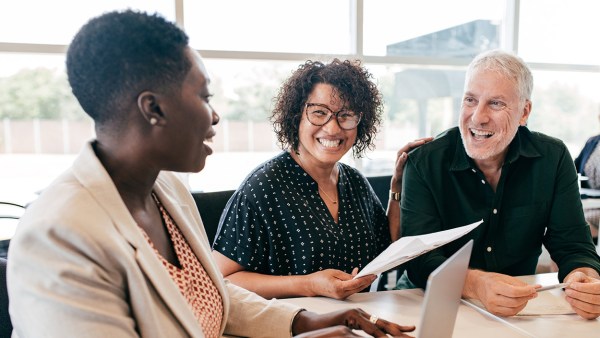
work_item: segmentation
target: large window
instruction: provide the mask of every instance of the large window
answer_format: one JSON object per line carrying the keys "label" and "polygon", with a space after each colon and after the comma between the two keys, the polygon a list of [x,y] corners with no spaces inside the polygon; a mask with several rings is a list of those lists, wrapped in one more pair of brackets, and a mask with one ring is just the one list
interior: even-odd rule
{"label": "large window", "polygon": [[70,164],[85,142],[94,137],[93,125],[70,94],[64,70],[64,52],[74,33],[90,18],[108,10],[130,8],[160,13],[183,26],[189,35],[192,47],[201,51],[213,80],[215,96],[212,102],[222,118],[217,130],[213,153],[204,172],[188,175],[192,190],[234,189],[251,169],[280,151],[268,120],[273,98],[283,80],[306,59],[330,60],[334,57],[360,59],[374,75],[384,96],[385,106],[384,123],[376,139],[376,149],[359,161],[348,156],[342,160],[370,175],[391,174],[396,150],[408,141],[420,136],[435,135],[457,123],[466,65],[479,52],[494,48],[517,51],[533,68],[535,80],[530,128],[561,138],[575,156],[589,136],[598,133],[600,106],[596,88],[600,88],[600,48],[586,37],[600,28],[594,15],[599,9],[594,1],[576,0],[567,4],[557,0],[455,0],[400,1],[396,0],[253,0],[144,0],[85,2],[70,0],[24,0],[0,3],[0,187],[0,199],[25,203]]}
{"label": "large window", "polygon": [[186,29],[190,36],[190,43],[194,48],[214,50],[270,52],[335,54],[350,54],[352,39],[349,0],[304,0],[300,1],[260,0],[245,1],[235,0],[184,0],[184,21]]}
{"label": "large window", "polygon": [[171,1],[157,0],[110,0],[94,1],[60,0],[45,1],[41,0],[20,0],[18,1],[3,1],[0,5],[0,42],[27,43],[52,44],[68,44],[80,27],[89,19],[107,11],[131,8],[152,12],[158,12],[171,20],[175,20],[175,7]]}
{"label": "large window", "polygon": [[600,21],[597,16],[600,11],[600,2],[587,0],[573,0],[568,2],[560,0],[526,0],[520,1],[521,7],[519,29],[519,40],[518,49],[521,56],[529,62],[536,62],[596,65],[600,65],[600,45],[594,41],[593,36],[600,31]]}
{"label": "large window", "polygon": [[499,47],[506,11],[505,6],[506,0],[455,0],[451,1],[429,0],[411,1],[380,0],[376,1],[364,1],[364,53],[368,55],[376,55],[387,56],[394,55],[446,57],[464,57],[470,53]]}

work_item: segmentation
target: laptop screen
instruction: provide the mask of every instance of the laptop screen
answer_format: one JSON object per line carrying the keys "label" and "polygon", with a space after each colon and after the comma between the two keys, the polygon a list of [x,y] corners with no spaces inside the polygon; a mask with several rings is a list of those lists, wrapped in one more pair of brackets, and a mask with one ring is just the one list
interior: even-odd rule
{"label": "laptop screen", "polygon": [[419,328],[418,338],[439,338],[452,337],[456,318],[466,277],[469,262],[473,245],[473,240],[470,240],[460,249],[435,270],[429,276],[425,293]]}

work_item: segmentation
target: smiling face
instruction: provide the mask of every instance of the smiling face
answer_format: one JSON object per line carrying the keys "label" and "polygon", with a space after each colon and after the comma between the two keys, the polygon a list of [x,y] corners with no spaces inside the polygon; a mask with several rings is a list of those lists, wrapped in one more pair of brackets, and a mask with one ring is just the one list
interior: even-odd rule
{"label": "smiling face", "polygon": [[186,53],[192,65],[179,90],[175,90],[171,95],[163,95],[159,105],[165,116],[167,133],[163,138],[164,142],[168,145],[168,152],[172,166],[167,169],[182,172],[198,172],[204,168],[207,155],[212,154],[212,149],[205,142],[211,142],[215,132],[213,126],[218,123],[219,117],[209,103],[210,94],[208,86],[210,79],[201,58],[198,53],[188,48]]}
{"label": "smiling face", "polygon": [[459,120],[459,127],[463,143],[468,156],[474,159],[476,163],[490,162],[501,166],[509,146],[517,132],[519,125],[525,125],[531,109],[531,102],[520,98],[515,81],[498,72],[484,69],[480,69],[472,72],[466,82]]}
{"label": "smiling face", "polygon": [[[356,141],[357,129],[345,130],[341,129],[334,115],[324,126],[315,126],[307,119],[306,110],[306,106],[302,112],[299,129],[299,143],[298,150],[303,158],[309,160],[310,162],[315,161],[320,165],[331,166],[335,165],[352,147]],[[344,105],[335,94],[335,88],[328,84],[320,83],[313,88],[307,99],[307,103],[315,103],[327,106],[331,111],[336,112],[343,109]]]}

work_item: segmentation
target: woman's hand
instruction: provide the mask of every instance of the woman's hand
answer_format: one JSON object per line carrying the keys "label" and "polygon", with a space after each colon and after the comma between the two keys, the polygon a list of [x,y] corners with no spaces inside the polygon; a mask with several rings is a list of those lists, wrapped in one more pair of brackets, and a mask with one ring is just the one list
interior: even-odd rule
{"label": "woman's hand", "polygon": [[432,137],[426,137],[417,139],[408,143],[398,150],[396,159],[395,164],[395,170],[393,174],[390,186],[391,191],[396,192],[401,192],[402,186],[402,179],[404,167],[410,151],[417,148],[422,145],[427,143],[434,139]]}
{"label": "woman's hand", "polygon": [[[393,323],[383,319],[372,316],[361,309],[357,309],[342,310],[319,315],[315,313],[307,311],[300,311],[294,319],[292,330],[294,334],[302,334],[296,337],[308,338],[306,337],[360,337],[351,330],[362,330],[371,336],[378,337],[387,337],[388,334],[395,337],[412,337],[404,333],[415,331],[415,326],[404,326]],[[375,323],[370,320],[372,318]]]}
{"label": "woman's hand", "polygon": [[357,279],[353,279],[359,270],[356,267],[351,274],[335,269],[328,269],[312,273],[307,276],[309,281],[310,295],[313,296],[324,296],[337,299],[343,299],[368,287],[376,279],[376,275],[368,275]]}
{"label": "woman's hand", "polygon": [[402,191],[402,180],[404,168],[408,157],[408,152],[419,147],[420,146],[433,140],[432,136],[431,137],[421,138],[408,143],[397,152],[397,156],[395,164],[395,169],[390,184],[390,192],[395,193],[393,197],[390,194],[387,211],[388,222],[391,240],[395,241],[399,239],[401,232],[401,223],[400,225],[401,213],[400,206],[398,202],[400,194]]}

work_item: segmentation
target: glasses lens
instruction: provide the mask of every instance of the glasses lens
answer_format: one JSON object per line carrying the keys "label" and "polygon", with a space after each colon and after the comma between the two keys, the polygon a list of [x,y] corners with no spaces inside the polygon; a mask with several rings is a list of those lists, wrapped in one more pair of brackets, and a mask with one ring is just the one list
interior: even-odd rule
{"label": "glasses lens", "polygon": [[332,113],[330,110],[325,107],[320,106],[316,105],[307,105],[307,108],[306,108],[308,120],[314,125],[321,126],[327,123],[331,117]]}
{"label": "glasses lens", "polygon": [[339,124],[342,129],[355,129],[360,121],[360,114],[355,113],[351,111],[340,111],[337,115],[337,119]]}

